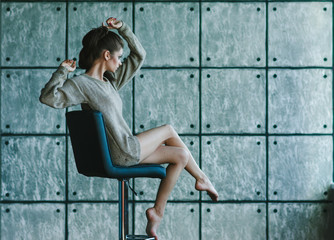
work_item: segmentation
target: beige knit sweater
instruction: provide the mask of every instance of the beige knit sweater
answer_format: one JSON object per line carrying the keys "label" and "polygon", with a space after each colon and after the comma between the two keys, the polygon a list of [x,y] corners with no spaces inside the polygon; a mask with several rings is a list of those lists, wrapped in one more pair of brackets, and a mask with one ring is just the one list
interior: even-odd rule
{"label": "beige knit sweater", "polygon": [[132,135],[130,130],[122,115],[122,101],[119,95],[118,90],[131,80],[141,67],[144,61],[146,54],[144,49],[128,25],[123,22],[122,26],[118,31],[121,36],[126,40],[130,49],[130,53],[119,68],[114,72],[105,72],[104,75],[105,82],[94,78],[84,74],[68,79],[67,78],[68,71],[65,67],[61,66],[55,71],[49,81],[41,91],[40,100],[43,103],[54,108],[63,108],[80,104],[83,110],[97,110],[102,113],[105,121],[107,134],[111,152],[114,164],[124,166],[130,166],[138,163],[140,159],[140,144],[136,136]]}

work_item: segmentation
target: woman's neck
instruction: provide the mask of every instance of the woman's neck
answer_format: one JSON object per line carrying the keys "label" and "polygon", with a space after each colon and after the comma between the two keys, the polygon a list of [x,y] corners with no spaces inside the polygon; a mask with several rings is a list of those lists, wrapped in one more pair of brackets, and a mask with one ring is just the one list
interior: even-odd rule
{"label": "woman's neck", "polygon": [[104,81],[103,76],[103,75],[105,71],[105,67],[100,63],[95,63],[97,64],[93,64],[93,65],[90,69],[85,72],[85,74],[86,74],[94,78],[98,79],[102,81]]}

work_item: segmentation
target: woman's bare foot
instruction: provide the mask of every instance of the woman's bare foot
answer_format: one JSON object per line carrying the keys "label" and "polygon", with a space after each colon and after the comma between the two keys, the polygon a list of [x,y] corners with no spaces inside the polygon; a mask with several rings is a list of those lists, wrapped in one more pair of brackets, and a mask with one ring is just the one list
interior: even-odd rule
{"label": "woman's bare foot", "polygon": [[156,240],[158,240],[157,233],[156,235],[157,229],[158,227],[162,218],[162,216],[159,216],[159,215],[154,207],[146,210],[147,223],[146,232],[149,236],[154,237],[155,237]]}
{"label": "woman's bare foot", "polygon": [[207,191],[208,194],[213,201],[218,201],[218,198],[219,196],[217,192],[213,186],[210,180],[205,176],[203,179],[199,179],[197,180],[195,185],[195,189],[201,191]]}

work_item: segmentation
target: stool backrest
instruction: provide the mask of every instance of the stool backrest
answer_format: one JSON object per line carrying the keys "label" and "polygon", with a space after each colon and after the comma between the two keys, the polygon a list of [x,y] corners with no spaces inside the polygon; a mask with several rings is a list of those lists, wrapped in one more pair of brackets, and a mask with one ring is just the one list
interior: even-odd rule
{"label": "stool backrest", "polygon": [[97,111],[74,111],[66,113],[66,120],[70,135],[76,165],[78,172],[86,176],[111,177],[109,173],[113,172],[114,166],[113,166],[106,134],[104,120],[101,112]]}

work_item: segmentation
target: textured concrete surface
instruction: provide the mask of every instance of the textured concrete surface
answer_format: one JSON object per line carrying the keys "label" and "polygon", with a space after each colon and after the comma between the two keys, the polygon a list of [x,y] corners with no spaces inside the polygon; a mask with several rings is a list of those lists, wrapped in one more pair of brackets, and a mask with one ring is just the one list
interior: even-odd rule
{"label": "textured concrete surface", "polygon": [[[205,192],[201,194],[194,189],[195,180],[187,171],[183,171],[168,200],[164,218],[158,231],[161,240],[199,240],[224,239],[228,240],[281,239],[326,240],[334,238],[333,193],[329,188],[333,179],[333,78],[332,69],[333,19],[331,2],[212,2],[151,1],[91,2],[1,2],[0,68],[1,188],[0,209],[1,213],[0,238],[7,240],[72,239],[102,240],[118,238],[118,185],[115,179],[87,178],[77,173],[65,123],[65,112],[81,109],[77,106],[66,109],[52,109],[38,102],[41,89],[65,57],[78,59],[82,37],[91,29],[98,26],[109,17],[121,19],[131,27],[148,53],[142,69],[120,92],[123,103],[123,116],[134,134],[166,124],[172,125],[191,152],[195,160],[209,177],[219,192],[221,201],[213,204]],[[144,235],[146,223],[145,210],[153,206],[160,179],[136,179],[133,184],[138,194],[130,208],[130,232]],[[123,59],[130,53],[126,41]],[[84,71],[78,68],[70,77]]]}

